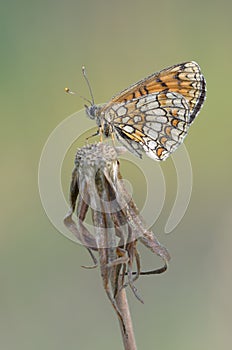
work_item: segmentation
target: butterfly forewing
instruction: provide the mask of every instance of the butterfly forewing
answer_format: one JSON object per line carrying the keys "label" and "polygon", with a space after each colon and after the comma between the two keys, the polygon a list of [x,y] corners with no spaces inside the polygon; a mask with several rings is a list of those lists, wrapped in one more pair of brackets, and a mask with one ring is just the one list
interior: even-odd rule
{"label": "butterfly forewing", "polygon": [[196,62],[191,61],[175,65],[153,74],[131,86],[112,98],[110,102],[105,107],[110,104],[128,101],[141,96],[163,91],[169,91],[178,93],[184,96],[189,105],[190,111],[190,121],[192,122],[199,111],[204,101],[206,93],[206,83],[199,66]]}

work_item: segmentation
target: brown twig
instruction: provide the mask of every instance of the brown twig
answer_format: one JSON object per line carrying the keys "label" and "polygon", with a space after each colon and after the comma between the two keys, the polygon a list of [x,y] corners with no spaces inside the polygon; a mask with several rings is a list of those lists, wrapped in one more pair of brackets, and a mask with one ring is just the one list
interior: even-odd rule
{"label": "brown twig", "polygon": [[117,294],[115,298],[116,302],[116,303],[124,321],[125,326],[126,330],[126,334],[123,330],[123,328],[120,321],[120,326],[124,348],[126,350],[137,350],[136,343],[133,328],[131,316],[127,299],[126,290],[125,288],[121,288],[121,289]]}

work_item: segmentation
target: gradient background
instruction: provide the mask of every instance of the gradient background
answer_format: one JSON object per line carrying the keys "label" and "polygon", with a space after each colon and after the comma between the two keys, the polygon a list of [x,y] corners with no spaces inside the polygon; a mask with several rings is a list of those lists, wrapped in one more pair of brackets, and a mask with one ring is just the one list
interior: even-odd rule
{"label": "gradient background", "polygon": [[[128,291],[138,349],[189,349],[226,349],[232,345],[232,291],[231,178],[232,174],[231,157],[231,63],[232,59],[231,20],[232,3],[228,1],[148,1],[71,0],[65,1],[13,1],[1,2],[1,80],[1,224],[0,247],[0,348],[5,350],[122,349],[117,320],[104,293],[98,271],[84,271],[79,265],[89,263],[89,258],[85,250],[59,234],[49,221],[40,202],[37,184],[38,163],[43,145],[53,129],[69,115],[83,107],[83,100],[65,95],[62,88],[68,85],[88,97],[88,91],[81,74],[81,65],[86,65],[97,103],[106,101],[117,92],[145,76],[166,66],[187,60],[195,60],[200,64],[207,81],[208,95],[205,105],[185,142],[191,158],[194,178],[192,198],[186,214],[181,222],[171,235],[164,235],[164,227],[175,197],[176,185],[175,171],[171,159],[162,165],[167,185],[167,195],[164,209],[153,230],[170,251],[172,259],[169,271],[162,276],[141,277],[136,285],[145,301],[145,305],[140,304]],[[139,174],[132,179],[133,172],[125,166],[122,173],[134,183],[135,199],[140,207],[144,198]],[[68,187],[75,151],[65,162],[63,177],[64,191],[68,192]],[[153,255],[141,248],[144,266],[151,267],[160,262]]]}

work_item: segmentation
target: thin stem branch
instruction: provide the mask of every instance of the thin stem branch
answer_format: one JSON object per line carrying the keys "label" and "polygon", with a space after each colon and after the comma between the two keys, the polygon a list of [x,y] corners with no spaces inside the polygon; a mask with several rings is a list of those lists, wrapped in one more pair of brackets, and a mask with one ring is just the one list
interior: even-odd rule
{"label": "thin stem branch", "polygon": [[121,320],[119,320],[122,337],[125,350],[137,350],[133,328],[131,316],[127,299],[126,290],[125,288],[119,289],[122,289],[118,292],[116,298],[115,298],[117,306],[122,316],[124,323],[126,331],[126,334],[120,321]]}

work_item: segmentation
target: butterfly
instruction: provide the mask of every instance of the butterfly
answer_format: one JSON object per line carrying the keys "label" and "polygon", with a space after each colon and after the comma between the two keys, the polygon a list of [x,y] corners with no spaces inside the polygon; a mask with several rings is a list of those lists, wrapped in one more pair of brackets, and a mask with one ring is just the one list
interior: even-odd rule
{"label": "butterfly", "polygon": [[107,103],[101,106],[97,106],[94,102],[93,95],[84,68],[83,73],[89,87],[92,98],[90,102],[90,106],[85,105],[87,117],[95,120],[98,126],[98,133],[103,133],[106,137],[113,135],[130,151],[141,158],[144,152],[150,157],[155,160],[160,161],[167,159],[178,147],[182,143],[188,132],[190,126],[199,112],[202,106],[206,96],[206,82],[199,66],[196,62],[190,61],[168,67],[147,77],[132,85],[115,96]]}

